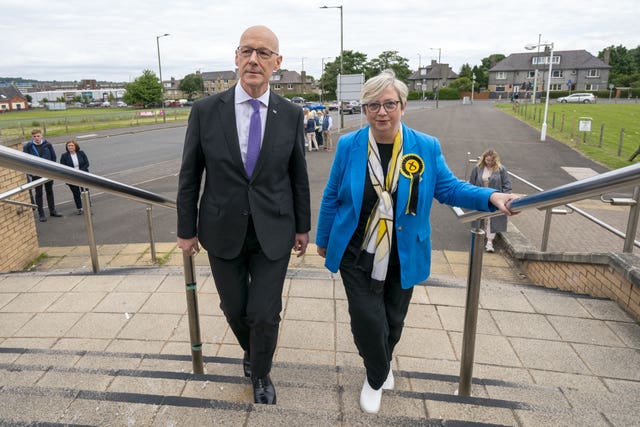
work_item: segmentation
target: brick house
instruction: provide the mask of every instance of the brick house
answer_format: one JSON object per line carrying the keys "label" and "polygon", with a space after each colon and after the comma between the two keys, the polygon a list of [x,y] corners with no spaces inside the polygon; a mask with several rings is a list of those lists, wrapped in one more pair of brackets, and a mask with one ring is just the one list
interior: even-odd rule
{"label": "brick house", "polygon": [[0,86],[0,112],[15,111],[24,110],[28,109],[28,101],[16,87],[12,85],[6,86]]}

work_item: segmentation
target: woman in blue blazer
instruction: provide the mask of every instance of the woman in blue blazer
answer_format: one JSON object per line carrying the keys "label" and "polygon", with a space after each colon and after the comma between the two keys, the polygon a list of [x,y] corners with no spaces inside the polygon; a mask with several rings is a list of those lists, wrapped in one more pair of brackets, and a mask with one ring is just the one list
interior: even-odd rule
{"label": "woman in blue blazer", "polygon": [[340,138],[331,172],[324,192],[319,215],[316,241],[319,255],[326,257],[325,266],[332,272],[340,271],[347,297],[354,341],[364,362],[366,374],[360,397],[360,406],[364,412],[378,413],[383,389],[392,389],[394,385],[391,363],[393,350],[400,338],[412,293],[412,287],[428,278],[430,271],[430,209],[434,198],[444,204],[485,211],[498,209],[509,215],[508,205],[515,196],[499,193],[494,189],[477,187],[456,178],[446,164],[437,139],[406,127],[400,122],[406,108],[408,88],[389,70],[365,82],[361,98],[368,126]]}
{"label": "woman in blue blazer", "polygon": [[[80,148],[78,144],[75,140],[71,140],[66,143],[66,151],[62,155],[60,159],[60,163],[67,166],[87,172],[89,171],[89,161],[87,156]],[[82,188],[71,184],[67,184],[72,192],[78,215],[83,214],[81,195]]]}

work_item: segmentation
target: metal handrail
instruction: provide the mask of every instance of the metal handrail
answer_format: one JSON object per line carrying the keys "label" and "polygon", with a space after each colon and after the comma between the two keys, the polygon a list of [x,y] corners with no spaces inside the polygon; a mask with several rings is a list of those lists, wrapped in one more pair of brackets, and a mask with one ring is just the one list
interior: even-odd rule
{"label": "metal handrail", "polygon": [[[554,207],[605,193],[620,188],[640,184],[640,164],[636,164],[571,183],[514,200],[510,206],[511,211],[518,212],[531,208],[546,209],[548,213]],[[461,354],[460,377],[457,393],[461,395],[469,396],[471,392],[472,375],[473,369],[480,283],[482,266],[484,232],[480,225],[470,232],[472,236],[467,279],[467,293]],[[499,211],[491,213],[473,211],[457,215],[462,222],[470,222],[501,214]],[[638,197],[638,189],[633,194]]]}
{"label": "metal handrail", "polygon": [[[61,180],[67,183],[89,188],[98,189],[114,195],[150,205],[157,205],[176,210],[176,201],[155,193],[72,168],[0,145],[0,166],[38,176]],[[186,288],[193,370],[197,374],[204,374],[198,310],[195,276],[195,264],[192,256],[183,255],[185,284]],[[85,217],[91,241],[92,231],[88,193],[84,193]],[[97,253],[92,253],[92,261],[97,267]],[[95,266],[93,272],[97,272]]]}

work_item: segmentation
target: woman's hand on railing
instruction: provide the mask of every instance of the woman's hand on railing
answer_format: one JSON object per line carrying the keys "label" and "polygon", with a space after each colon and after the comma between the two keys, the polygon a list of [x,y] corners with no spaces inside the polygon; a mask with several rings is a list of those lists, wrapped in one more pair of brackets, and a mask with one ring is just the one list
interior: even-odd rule
{"label": "woman's hand on railing", "polygon": [[489,200],[498,210],[509,216],[516,214],[517,213],[510,210],[510,205],[512,201],[517,199],[523,197],[523,195],[518,194],[494,192],[491,195]]}
{"label": "woman's hand on railing", "polygon": [[178,246],[187,256],[193,256],[197,254],[200,250],[197,237],[193,237],[188,239],[179,238],[178,236],[177,241]]}

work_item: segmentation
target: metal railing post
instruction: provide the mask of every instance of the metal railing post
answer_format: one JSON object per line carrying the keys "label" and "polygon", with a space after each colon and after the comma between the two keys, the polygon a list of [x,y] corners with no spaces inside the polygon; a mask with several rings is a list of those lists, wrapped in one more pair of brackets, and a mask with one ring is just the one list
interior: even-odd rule
{"label": "metal railing post", "polygon": [[93,272],[96,273],[100,270],[97,250],[92,220],[90,198],[89,191],[84,190],[81,194],[84,211],[84,215],[85,223],[87,231],[88,242],[89,246]]}
{"label": "metal railing post", "polygon": [[203,366],[202,347],[197,298],[197,285],[195,277],[195,271],[194,260],[192,256],[186,255],[183,251],[184,277],[186,289],[187,305],[192,361],[192,365],[194,374],[204,374]]}
{"label": "metal railing post", "polygon": [[152,214],[152,205],[148,205],[146,209],[147,217],[147,221],[149,237],[150,245],[151,259],[154,264],[157,263],[157,260],[155,244],[153,229]]}
{"label": "metal railing post", "polygon": [[635,202],[630,208],[625,237],[623,251],[625,253],[632,253],[633,251],[637,229],[640,210],[639,202],[640,200],[640,186],[635,186],[633,192],[633,199]]}
{"label": "metal railing post", "polygon": [[[479,228],[471,230],[471,246],[469,260],[466,303],[461,354],[460,375],[460,380],[458,390],[458,395],[470,396],[473,370],[479,300],[480,284],[482,269],[483,247],[485,232]],[[482,226],[482,220],[478,226]]]}
{"label": "metal railing post", "polygon": [[540,251],[544,252],[547,250],[550,231],[550,228],[552,216],[552,208],[545,209],[545,221],[544,221],[542,238],[541,247]]}

